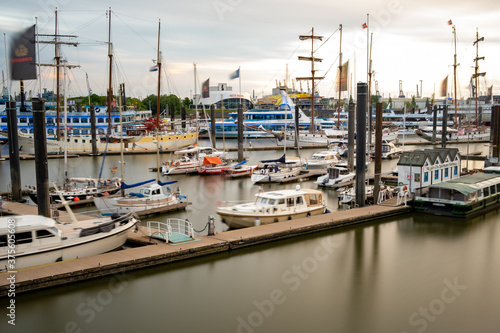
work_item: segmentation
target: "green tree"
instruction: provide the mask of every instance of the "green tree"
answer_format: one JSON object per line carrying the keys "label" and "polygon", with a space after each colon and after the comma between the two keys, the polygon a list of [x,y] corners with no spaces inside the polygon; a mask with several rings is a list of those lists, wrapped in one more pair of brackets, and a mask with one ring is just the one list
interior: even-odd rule
{"label": "green tree", "polygon": [[193,104],[193,101],[187,97],[182,101],[182,105],[186,107],[186,109],[189,109],[189,106]]}
{"label": "green tree", "polygon": [[391,108],[392,108],[392,99],[390,96],[388,102],[388,107]]}

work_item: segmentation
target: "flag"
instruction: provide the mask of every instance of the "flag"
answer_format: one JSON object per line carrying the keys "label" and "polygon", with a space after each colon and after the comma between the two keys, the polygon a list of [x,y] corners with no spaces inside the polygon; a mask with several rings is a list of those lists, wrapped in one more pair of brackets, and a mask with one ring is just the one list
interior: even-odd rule
{"label": "flag", "polygon": [[158,71],[158,64],[157,64],[153,66],[152,66],[149,71],[151,72]]}
{"label": "flag", "polygon": [[469,84],[472,91],[472,97],[475,97],[475,91],[476,87],[473,82],[472,78],[471,76],[470,83],[471,84]]}
{"label": "flag", "polygon": [[451,19],[448,21],[448,25],[453,25],[453,23]]}
{"label": "flag", "polygon": [[229,78],[232,79],[234,79],[239,78],[240,74],[240,69],[237,69],[236,71],[231,74],[230,74]]}
{"label": "flag", "polygon": [[[341,69],[342,73],[339,72],[339,69],[337,69],[337,74],[335,83],[336,89],[336,91],[342,91],[347,91],[347,87],[348,69],[348,61],[343,64]],[[339,80],[340,82],[340,90],[339,89]]]}
{"label": "flag", "polygon": [[118,168],[116,167],[112,168],[111,167],[111,172],[117,172]]}
{"label": "flag", "polygon": [[441,96],[446,97],[447,97],[447,92],[448,80],[448,76],[446,76],[441,83]]}
{"label": "flag", "polygon": [[13,38],[10,49],[11,77],[15,80],[29,80],[37,78],[36,69],[36,59],[35,36],[35,24],[24,31],[18,34]]}
{"label": "flag", "polygon": [[368,28],[368,26],[366,22],[362,24],[362,28],[364,29]]}
{"label": "flag", "polygon": [[207,79],[207,80],[203,82],[202,87],[202,98],[209,98],[210,94],[209,93],[209,79]]}

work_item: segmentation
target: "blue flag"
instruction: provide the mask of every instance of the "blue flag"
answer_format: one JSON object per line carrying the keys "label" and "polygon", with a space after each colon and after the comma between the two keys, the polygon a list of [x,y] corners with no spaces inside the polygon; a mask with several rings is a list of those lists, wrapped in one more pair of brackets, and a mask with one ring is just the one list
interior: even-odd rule
{"label": "blue flag", "polygon": [[230,75],[230,79],[234,79],[239,78],[240,74],[240,69],[238,69]]}

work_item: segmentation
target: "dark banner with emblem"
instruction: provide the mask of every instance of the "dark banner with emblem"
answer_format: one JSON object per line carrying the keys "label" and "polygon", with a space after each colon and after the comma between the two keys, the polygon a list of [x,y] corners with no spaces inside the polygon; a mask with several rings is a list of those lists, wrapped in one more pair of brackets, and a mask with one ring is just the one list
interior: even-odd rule
{"label": "dark banner with emblem", "polygon": [[208,98],[209,96],[209,79],[207,79],[207,80],[203,82],[202,87],[202,98]]}
{"label": "dark banner with emblem", "polygon": [[36,69],[36,56],[35,33],[35,25],[16,35],[12,41],[10,51],[10,56],[11,76],[13,80],[29,80],[37,78]]}

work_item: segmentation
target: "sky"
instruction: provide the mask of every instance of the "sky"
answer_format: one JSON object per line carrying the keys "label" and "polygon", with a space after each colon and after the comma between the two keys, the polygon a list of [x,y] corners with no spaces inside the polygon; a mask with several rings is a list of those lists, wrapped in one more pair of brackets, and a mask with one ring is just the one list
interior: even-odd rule
{"label": "sky", "polygon": [[[284,83],[288,69],[289,79],[311,76],[311,62],[297,60],[299,56],[311,56],[311,40],[299,41],[299,35],[310,35],[313,28],[315,35],[323,36],[323,40],[314,42],[315,56],[324,60],[315,63],[316,75],[326,77],[317,83],[320,96],[338,98],[334,85],[339,58],[340,36],[339,27],[342,23],[342,61],[349,60],[353,82],[367,82],[367,30],[361,26],[368,21],[372,44],[371,57],[374,74],[372,93],[377,80],[380,94],[386,97],[399,95],[400,79],[405,96],[416,95],[421,85],[424,97],[438,94],[441,81],[448,75],[453,78],[454,46],[452,28],[447,22],[451,19],[457,30],[458,98],[470,96],[469,84],[474,68],[476,28],[484,41],[479,43],[479,55],[486,59],[479,61],[479,72],[486,72],[485,78],[480,80],[480,92],[494,84],[494,93],[500,94],[500,30],[498,23],[500,4],[495,0],[479,0],[470,2],[418,0],[358,0],[346,1],[294,0],[282,1],[242,0],[151,0],[144,2],[125,0],[116,1],[22,0],[3,7],[0,13],[0,30],[8,49],[12,35],[37,22],[39,34],[54,34],[55,20],[54,10],[57,6],[59,34],[79,36],[63,40],[79,42],[78,47],[62,45],[61,52],[68,64],[81,66],[68,70],[68,97],[88,95],[87,81],[93,93],[105,95],[108,84],[108,9],[111,8],[111,41],[113,45],[113,85],[116,92],[119,83],[125,83],[127,96],[143,98],[157,92],[157,73],[148,71],[157,57],[158,27],[160,21],[160,50],[162,54],[161,94],[175,94],[182,99],[200,91],[202,82],[209,78],[211,86],[224,82],[239,92],[239,79],[230,80],[229,75],[240,67],[241,91],[257,97],[269,95],[277,83]],[[43,67],[40,72],[42,89],[55,90],[54,67]],[[40,44],[40,63],[54,63],[54,45]],[[5,72],[6,64],[4,43],[0,43],[0,69]],[[25,81],[26,91],[39,91],[38,81]],[[19,81],[10,83],[12,90],[19,91]],[[307,91],[307,84],[303,80],[302,88]]]}

